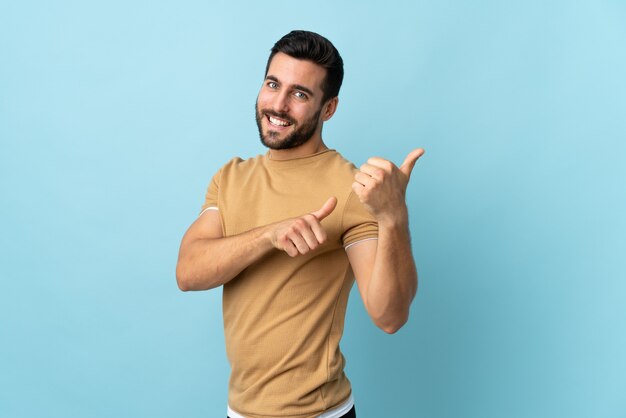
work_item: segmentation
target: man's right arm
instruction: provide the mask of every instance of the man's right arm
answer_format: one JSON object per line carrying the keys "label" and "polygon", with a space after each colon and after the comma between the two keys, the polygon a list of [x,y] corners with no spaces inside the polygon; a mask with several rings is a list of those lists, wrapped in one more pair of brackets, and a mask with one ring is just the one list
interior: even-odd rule
{"label": "man's right arm", "polygon": [[275,249],[284,251],[292,257],[312,251],[325,242],[326,234],[319,222],[333,211],[338,201],[332,196],[319,210],[298,217],[259,227],[237,235],[223,237],[220,216],[218,210],[207,210],[192,224],[183,237],[180,248],[176,272],[178,286],[182,291],[212,289],[230,281],[248,266]]}

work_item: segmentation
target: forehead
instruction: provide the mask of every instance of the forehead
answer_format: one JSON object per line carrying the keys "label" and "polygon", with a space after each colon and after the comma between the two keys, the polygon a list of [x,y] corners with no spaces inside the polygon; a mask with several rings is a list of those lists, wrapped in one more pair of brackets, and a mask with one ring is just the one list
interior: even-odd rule
{"label": "forehead", "polygon": [[327,70],[319,65],[307,60],[297,59],[279,51],[272,59],[268,69],[267,76],[271,76],[276,77],[281,84],[286,85],[301,85],[307,87],[315,92],[322,92],[321,87],[326,75]]}

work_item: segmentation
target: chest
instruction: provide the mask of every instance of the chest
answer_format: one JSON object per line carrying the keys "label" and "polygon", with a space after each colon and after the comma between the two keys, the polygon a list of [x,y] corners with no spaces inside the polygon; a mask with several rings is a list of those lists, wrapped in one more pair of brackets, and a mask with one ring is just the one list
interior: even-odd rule
{"label": "chest", "polygon": [[307,214],[320,208],[329,197],[334,196],[338,197],[338,204],[334,211],[321,222],[328,235],[329,242],[340,243],[340,238],[343,232],[341,222],[345,200],[343,190],[337,190],[336,185],[321,173],[312,172],[308,173],[295,173],[287,171],[282,173],[275,173],[264,170],[258,170],[253,173],[243,173],[237,176],[232,176],[220,186],[219,197],[225,232],[227,236],[234,235],[262,226]]}

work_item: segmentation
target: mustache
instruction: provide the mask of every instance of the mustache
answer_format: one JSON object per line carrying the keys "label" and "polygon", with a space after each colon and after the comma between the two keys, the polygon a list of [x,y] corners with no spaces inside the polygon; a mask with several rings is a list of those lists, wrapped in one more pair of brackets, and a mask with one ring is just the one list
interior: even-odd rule
{"label": "mustache", "polygon": [[266,115],[275,117],[286,121],[294,125],[296,121],[289,117],[287,114],[273,111],[274,110],[263,110],[260,112]]}

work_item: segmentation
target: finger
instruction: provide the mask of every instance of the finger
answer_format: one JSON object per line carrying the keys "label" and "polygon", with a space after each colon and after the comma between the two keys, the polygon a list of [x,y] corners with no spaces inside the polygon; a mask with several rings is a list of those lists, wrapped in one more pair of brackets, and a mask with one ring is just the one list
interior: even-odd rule
{"label": "finger", "polygon": [[364,173],[372,177],[373,178],[380,180],[384,177],[386,169],[386,168],[365,163],[359,168],[360,172]]}
{"label": "finger", "polygon": [[355,176],[355,181],[361,184],[366,187],[372,187],[375,185],[376,181],[374,178],[367,174],[361,173],[363,172],[358,172]]}
{"label": "finger", "polygon": [[285,237],[281,240],[282,246],[282,250],[287,253],[290,257],[294,257],[298,255],[299,251],[298,250],[290,239],[286,237]]}
{"label": "finger", "polygon": [[316,218],[310,223],[311,230],[315,237],[317,243],[322,244],[326,241],[327,237],[327,235],[324,229]]}
{"label": "finger", "polygon": [[384,171],[391,172],[395,166],[391,161],[384,159],[380,157],[372,157],[367,160],[367,164],[374,167],[377,167],[384,170]]}
{"label": "finger", "polygon": [[352,188],[354,192],[358,195],[359,195],[361,191],[365,189],[364,185],[356,181],[352,183]]}
{"label": "finger", "polygon": [[319,246],[320,242],[313,229],[314,225],[317,227],[321,227],[316,219],[315,222],[300,231],[301,235],[305,242],[307,246],[310,250],[314,250]]}
{"label": "finger", "polygon": [[311,213],[312,214],[320,221],[329,215],[335,208],[337,204],[337,200],[336,197],[330,197],[324,204],[321,209]]}
{"label": "finger", "polygon": [[352,185],[352,188],[355,193],[361,202],[363,202],[363,193],[365,189],[365,185],[364,187],[361,183],[355,181]]}
{"label": "finger", "polygon": [[300,233],[296,232],[293,232],[288,235],[289,240],[290,240],[293,244],[297,250],[300,254],[306,254],[310,249],[306,242]]}
{"label": "finger", "polygon": [[409,179],[411,174],[411,173],[416,162],[425,152],[423,148],[417,148],[409,153],[400,167],[400,169]]}

